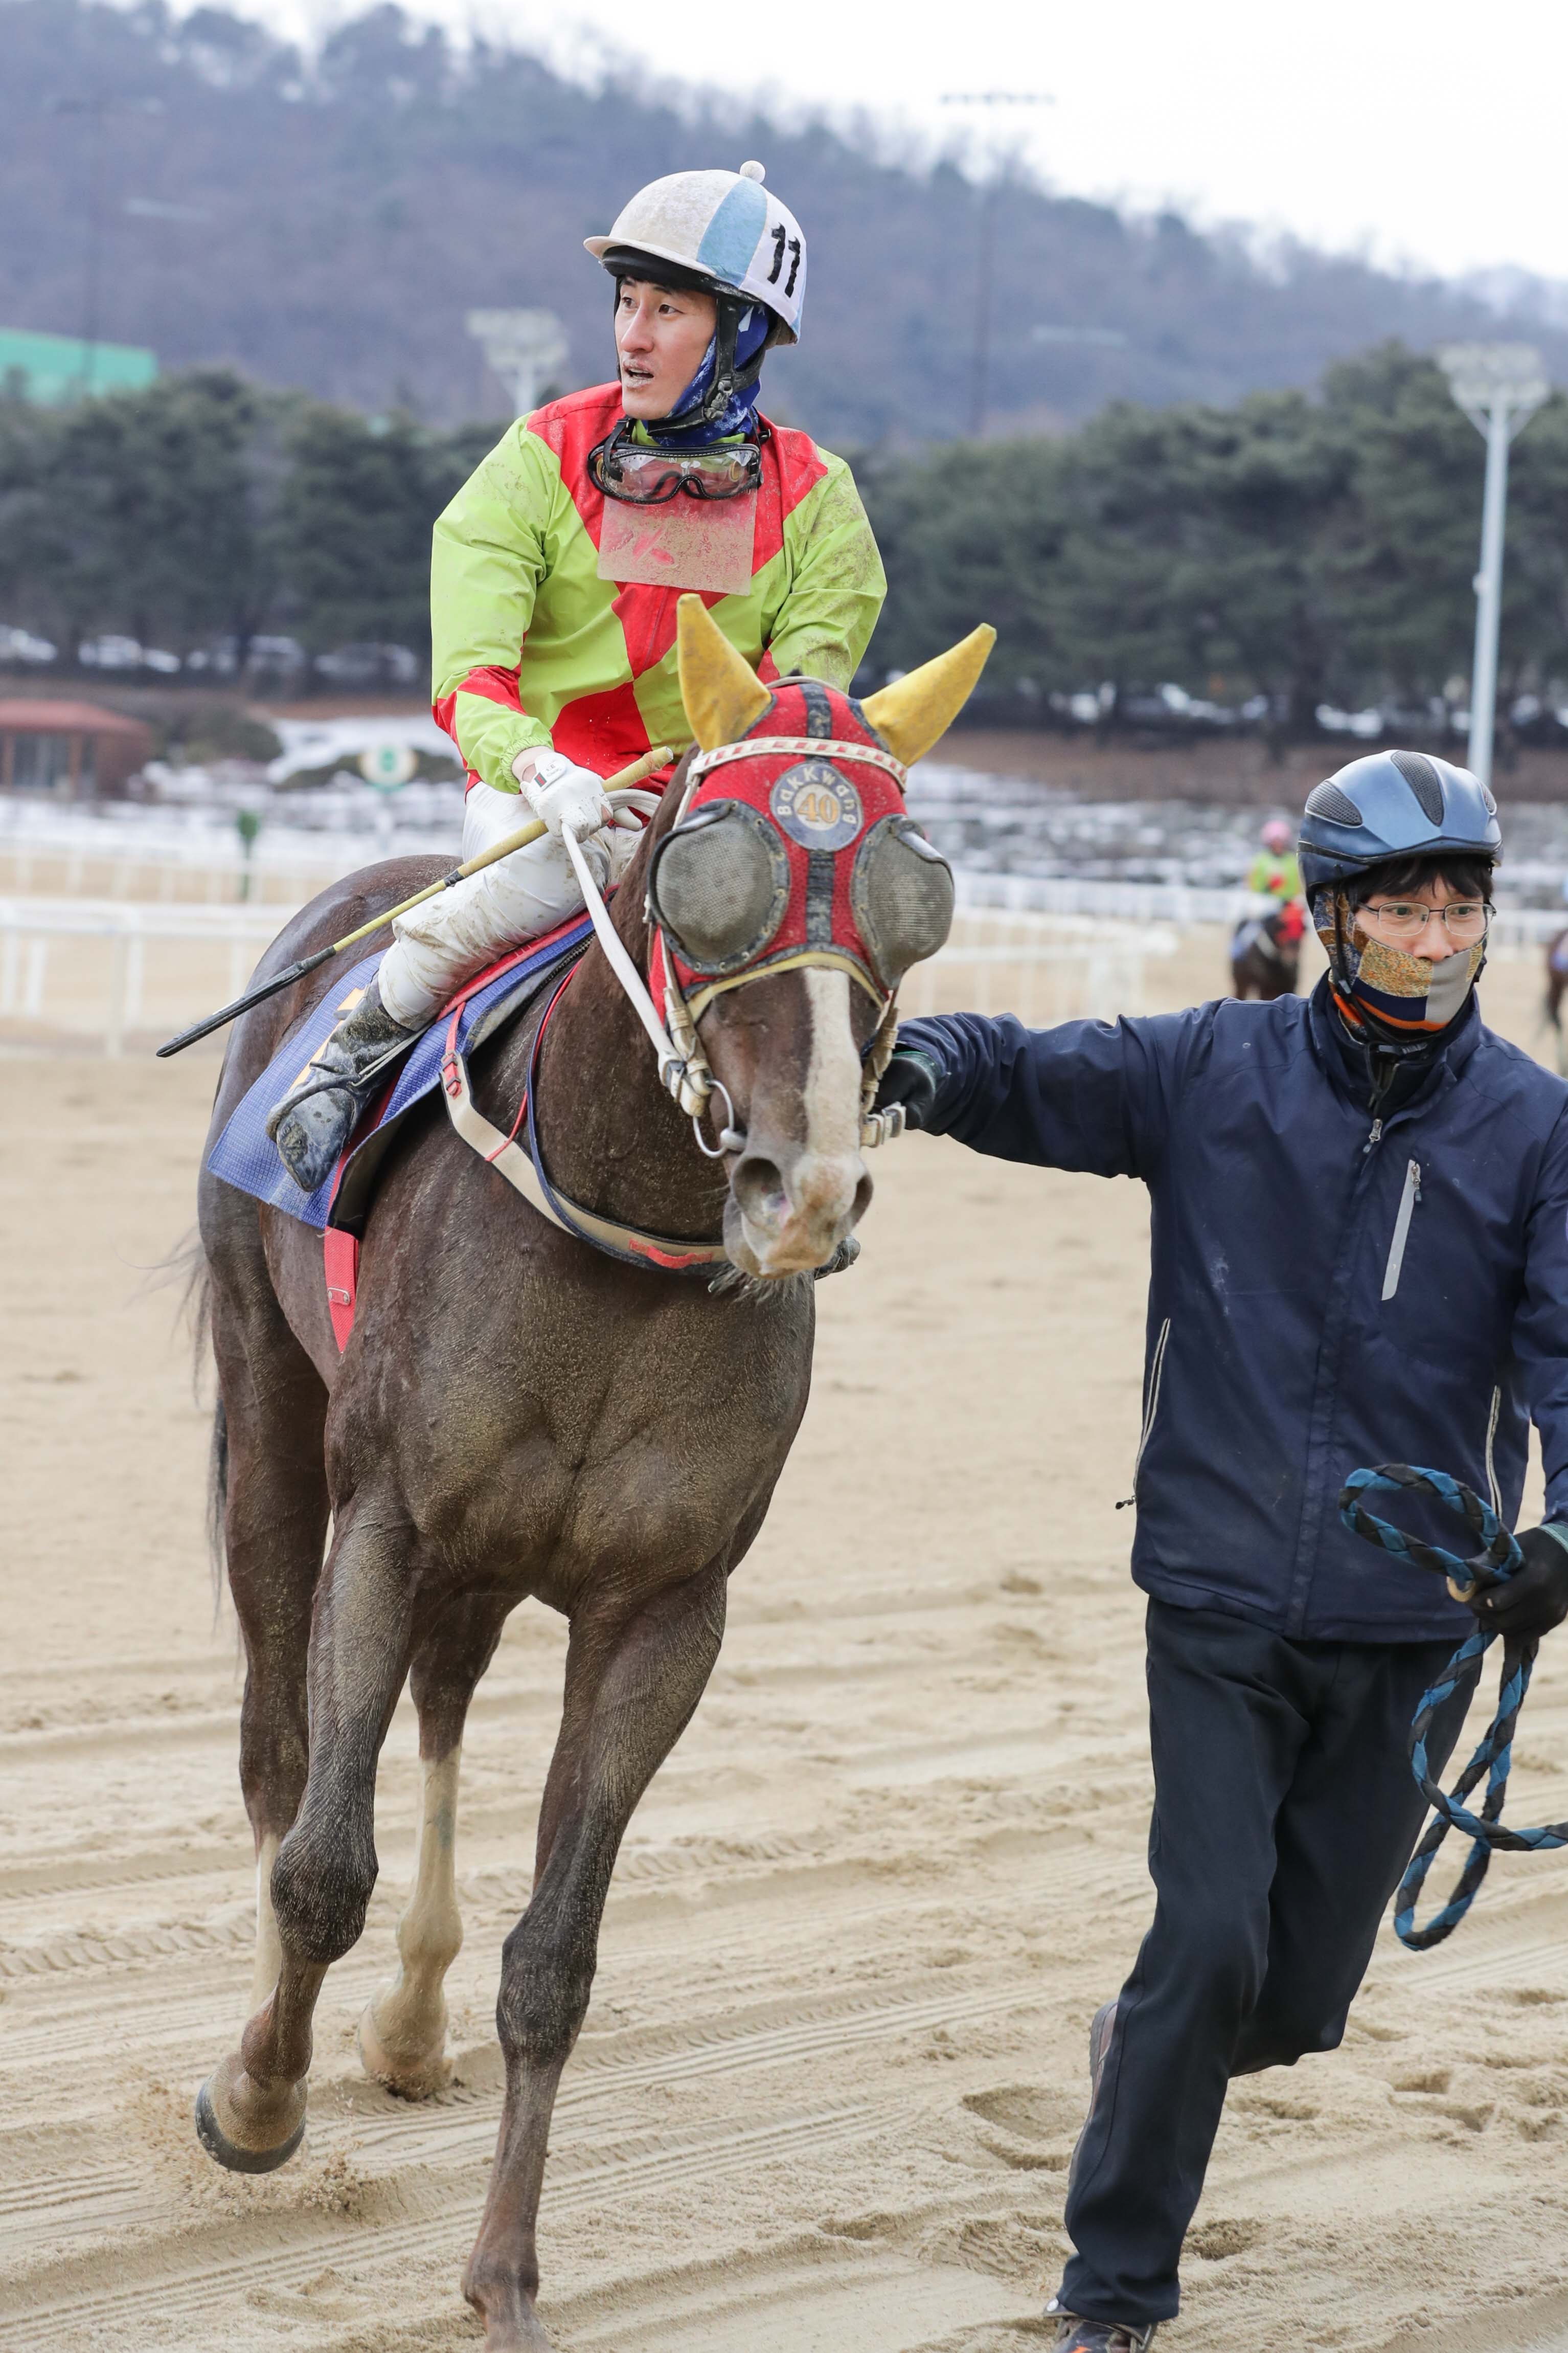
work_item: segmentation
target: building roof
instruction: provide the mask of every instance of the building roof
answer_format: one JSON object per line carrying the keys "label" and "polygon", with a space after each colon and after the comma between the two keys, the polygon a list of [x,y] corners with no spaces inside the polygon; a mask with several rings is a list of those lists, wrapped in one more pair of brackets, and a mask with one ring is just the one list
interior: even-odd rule
{"label": "building roof", "polygon": [[99,342],[90,345],[78,339],[0,327],[0,393],[9,392],[41,405],[59,405],[90,394],[142,389],[155,381],[158,370],[155,353],[148,349]]}
{"label": "building roof", "polygon": [[0,698],[0,733],[39,733],[134,736],[151,742],[151,731],[143,723],[84,702]]}

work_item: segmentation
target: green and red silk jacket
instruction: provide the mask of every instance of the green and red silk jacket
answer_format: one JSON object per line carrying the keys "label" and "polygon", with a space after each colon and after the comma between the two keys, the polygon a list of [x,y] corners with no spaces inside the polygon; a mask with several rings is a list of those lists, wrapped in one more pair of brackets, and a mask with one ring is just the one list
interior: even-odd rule
{"label": "green and red silk jacket", "polygon": [[[675,657],[677,590],[600,580],[596,568],[604,497],[587,477],[587,456],[621,418],[620,386],[612,383],[549,404],[512,426],[435,524],[432,564],[433,715],[456,742],[469,779],[515,792],[512,761],[526,748],[550,746],[606,777],[659,742],[682,750],[691,740],[680,694]],[[847,689],[870,638],[887,587],[875,541],[847,466],[797,430],[771,425],[757,501],[752,585],[744,594],[703,596],[720,628],[763,680],[799,671]]]}

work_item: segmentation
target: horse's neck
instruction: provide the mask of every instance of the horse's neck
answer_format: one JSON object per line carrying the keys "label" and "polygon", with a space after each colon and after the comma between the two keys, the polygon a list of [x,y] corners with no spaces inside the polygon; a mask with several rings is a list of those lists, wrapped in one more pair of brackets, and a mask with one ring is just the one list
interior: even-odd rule
{"label": "horse's neck", "polygon": [[[537,1065],[535,1119],[541,1155],[552,1185],[585,1208],[638,1228],[684,1239],[718,1240],[727,1188],[722,1170],[699,1155],[689,1124],[659,1083],[656,1051],[597,943],[590,946],[551,1015]],[[623,920],[622,933],[640,966],[642,940]],[[514,1051],[509,1081],[518,1089],[527,1076]]]}

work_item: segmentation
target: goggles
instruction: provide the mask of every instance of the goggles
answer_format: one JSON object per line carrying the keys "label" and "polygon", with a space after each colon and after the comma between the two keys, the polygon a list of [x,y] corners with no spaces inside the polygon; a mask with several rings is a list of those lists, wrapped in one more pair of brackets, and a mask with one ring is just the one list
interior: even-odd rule
{"label": "goggles", "polygon": [[761,445],[751,440],[675,451],[629,440],[625,421],[589,454],[589,477],[605,496],[631,505],[648,506],[666,503],[682,494],[701,501],[724,501],[759,491],[762,480]]}

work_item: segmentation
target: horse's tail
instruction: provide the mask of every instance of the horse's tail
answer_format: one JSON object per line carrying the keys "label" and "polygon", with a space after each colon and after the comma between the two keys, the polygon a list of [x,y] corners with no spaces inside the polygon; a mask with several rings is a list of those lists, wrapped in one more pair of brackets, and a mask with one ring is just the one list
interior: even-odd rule
{"label": "horse's tail", "polygon": [[215,1403],[209,1453],[206,1512],[207,1535],[215,1592],[215,1607],[220,1605],[225,1560],[225,1526],[228,1483],[229,1452],[226,1409],[220,1391]]}
{"label": "horse's tail", "polygon": [[[180,1314],[188,1319],[192,1345],[192,1382],[199,1402],[212,1355],[213,1286],[210,1268],[199,1233],[192,1231],[155,1271],[162,1280],[181,1283]],[[208,1461],[205,1524],[216,1607],[220,1607],[225,1564],[224,1531],[228,1483],[229,1454],[226,1409],[220,1390],[215,1400]]]}

